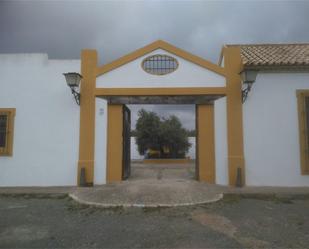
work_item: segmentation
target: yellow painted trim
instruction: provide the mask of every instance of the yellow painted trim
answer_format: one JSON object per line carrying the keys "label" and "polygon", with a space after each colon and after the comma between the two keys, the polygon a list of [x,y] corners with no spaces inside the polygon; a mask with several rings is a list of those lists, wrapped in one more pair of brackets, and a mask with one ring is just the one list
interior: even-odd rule
{"label": "yellow painted trim", "polygon": [[120,181],[122,180],[122,176],[123,150],[123,136],[122,138],[123,130],[123,105],[108,105],[108,118],[107,141],[107,182],[110,183]]}
{"label": "yellow painted trim", "polygon": [[221,49],[218,62],[218,66],[221,66],[224,58],[224,49],[228,46],[224,45],[223,45]]}
{"label": "yellow painted trim", "polygon": [[214,105],[196,105],[197,139],[197,157],[198,179],[200,181],[204,181],[208,183],[215,183],[216,176],[215,161],[215,137],[214,133],[215,129],[214,120]]}
{"label": "yellow painted trim", "polygon": [[188,95],[226,95],[226,87],[186,87],[181,88],[182,87],[178,88],[95,88],[95,96],[154,96],[175,95],[179,95],[183,96]]}
{"label": "yellow painted trim", "polygon": [[299,129],[299,136],[301,167],[301,174],[304,175],[308,175],[309,173],[309,157],[308,153],[309,149],[308,146],[307,135],[309,131],[305,128],[307,127],[306,120],[306,118],[305,97],[309,97],[309,90],[298,90],[296,91],[297,97],[298,109]]}
{"label": "yellow painted trim", "polygon": [[80,107],[80,135],[79,150],[78,173],[78,177],[77,181],[79,185],[81,168],[85,168],[86,176],[86,180],[87,184],[93,184],[94,172],[94,157],[95,135],[95,101],[94,92],[96,85],[97,52],[94,50],[82,50],[81,57],[81,73],[83,77],[81,84],[81,88],[80,92],[81,96]]}
{"label": "yellow painted trim", "polygon": [[13,154],[13,150],[14,132],[14,124],[16,112],[16,108],[0,108],[0,114],[2,113],[5,115],[7,115],[7,128],[8,134],[6,137],[6,145],[4,148],[0,148],[0,156],[12,156]]}
{"label": "yellow painted trim", "polygon": [[162,40],[158,40],[142,48],[136,50],[112,62],[97,68],[97,76],[99,76],[110,71],[119,67],[136,59],[157,49],[162,49],[166,51],[182,58],[189,61],[202,67],[210,70],[218,74],[225,76],[225,70],[221,67],[206,60],[202,58],[185,51],[170,44]]}
{"label": "yellow painted trim", "polygon": [[191,162],[192,160],[189,158],[172,159],[162,158],[158,158],[160,159],[144,159],[142,162],[146,164],[186,164]]}
{"label": "yellow painted trim", "polygon": [[242,176],[241,174],[242,184],[245,184],[245,163],[244,159],[243,136],[243,126],[242,101],[241,80],[240,73],[243,68],[241,57],[241,52],[239,47],[223,47],[224,59],[224,65],[226,72],[227,101],[227,132],[228,154],[229,183],[231,185],[235,185],[237,176],[237,168],[241,168]]}

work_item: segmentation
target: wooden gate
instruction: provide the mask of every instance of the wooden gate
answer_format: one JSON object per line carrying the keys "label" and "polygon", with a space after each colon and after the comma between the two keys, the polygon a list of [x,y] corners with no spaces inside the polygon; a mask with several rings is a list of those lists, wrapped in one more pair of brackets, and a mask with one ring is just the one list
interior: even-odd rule
{"label": "wooden gate", "polygon": [[122,179],[124,180],[129,178],[130,177],[131,169],[130,163],[131,159],[130,155],[131,137],[131,116],[130,109],[125,105],[123,105],[123,162]]}

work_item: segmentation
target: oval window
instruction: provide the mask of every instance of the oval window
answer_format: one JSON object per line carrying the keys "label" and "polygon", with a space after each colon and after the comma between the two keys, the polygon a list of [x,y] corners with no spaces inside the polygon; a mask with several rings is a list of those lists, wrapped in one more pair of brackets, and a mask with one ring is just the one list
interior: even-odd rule
{"label": "oval window", "polygon": [[143,60],[142,64],[142,68],[148,73],[158,75],[164,75],[173,72],[177,69],[178,65],[178,63],[176,59],[168,55],[163,55],[157,54],[159,55],[153,55],[148,57]]}

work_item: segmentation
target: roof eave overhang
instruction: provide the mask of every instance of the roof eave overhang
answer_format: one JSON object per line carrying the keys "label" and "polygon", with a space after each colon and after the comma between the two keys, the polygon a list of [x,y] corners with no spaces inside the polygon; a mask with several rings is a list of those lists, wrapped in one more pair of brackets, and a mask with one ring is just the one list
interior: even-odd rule
{"label": "roof eave overhang", "polygon": [[297,72],[302,71],[300,72],[305,72],[309,71],[309,65],[244,65],[243,68],[243,70],[248,70],[267,71],[293,71]]}

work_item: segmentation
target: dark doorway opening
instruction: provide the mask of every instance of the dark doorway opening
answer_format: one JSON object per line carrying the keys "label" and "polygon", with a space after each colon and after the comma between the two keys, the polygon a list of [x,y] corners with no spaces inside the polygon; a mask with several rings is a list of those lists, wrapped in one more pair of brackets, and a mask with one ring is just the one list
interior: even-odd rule
{"label": "dark doorway opening", "polygon": [[131,113],[129,108],[125,105],[123,107],[123,164],[122,179],[125,180],[129,178],[131,173],[131,125]]}

